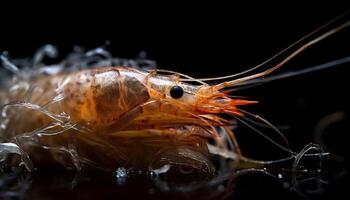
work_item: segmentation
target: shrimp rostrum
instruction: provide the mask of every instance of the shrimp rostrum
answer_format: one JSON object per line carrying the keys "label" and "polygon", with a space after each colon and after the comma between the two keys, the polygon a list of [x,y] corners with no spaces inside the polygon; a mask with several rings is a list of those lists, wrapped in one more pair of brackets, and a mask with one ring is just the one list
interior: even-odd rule
{"label": "shrimp rostrum", "polygon": [[[19,68],[3,55],[1,59],[4,67],[16,74],[3,83],[0,94],[1,112],[0,160],[5,160],[9,152],[19,154],[22,162],[29,170],[34,166],[47,166],[60,164],[69,169],[73,168],[80,170],[85,167],[105,169],[115,169],[119,167],[155,170],[167,164],[173,169],[188,173],[188,170],[209,173],[214,172],[214,167],[209,158],[209,154],[215,154],[237,161],[249,161],[262,164],[266,163],[247,159],[241,153],[231,127],[233,121],[222,115],[231,116],[239,122],[241,118],[247,115],[254,116],[240,108],[257,102],[228,95],[234,87],[266,75],[274,71],[302,51],[316,42],[349,25],[349,22],[328,32],[305,44],[278,64],[264,71],[216,84],[209,84],[200,79],[195,79],[179,73],[162,70],[145,70],[133,67],[113,67],[113,59],[107,56],[101,62],[97,62],[98,67],[90,67],[86,64],[75,65],[71,58],[57,66],[43,66],[38,60],[30,70],[36,73],[28,73],[28,68],[24,67]],[[258,66],[243,73],[209,80],[229,79],[253,70],[257,70]],[[274,128],[270,123],[259,117],[255,118]],[[295,153],[281,146],[285,150],[294,155]],[[80,55],[85,59],[89,56]]]}

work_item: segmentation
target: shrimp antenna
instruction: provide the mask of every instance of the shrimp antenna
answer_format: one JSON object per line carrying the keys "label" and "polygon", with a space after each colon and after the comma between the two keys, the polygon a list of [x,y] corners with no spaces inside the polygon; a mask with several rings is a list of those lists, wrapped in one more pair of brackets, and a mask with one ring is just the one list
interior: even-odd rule
{"label": "shrimp antenna", "polygon": [[293,58],[302,52],[309,47],[336,33],[341,30],[349,26],[350,26],[350,20],[341,25],[327,32],[308,42],[299,48],[279,63],[274,66],[273,67],[262,72],[258,73],[248,76],[230,81],[226,82],[224,82],[215,86],[218,90],[222,89],[226,87],[234,86],[241,83],[246,81],[264,76],[265,76],[278,69]]}
{"label": "shrimp antenna", "polygon": [[293,156],[297,155],[296,154],[296,153],[289,149],[283,146],[272,139],[263,133],[252,126],[247,122],[246,121],[235,116],[233,116],[234,118],[242,123],[260,135],[273,144],[279,148],[289,153]]}
{"label": "shrimp antenna", "polygon": [[276,80],[288,78],[305,74],[330,68],[348,63],[350,63],[350,56],[348,56],[339,59],[322,64],[314,66],[299,70],[300,71],[293,71],[280,74],[263,78],[251,80],[235,85],[236,86],[240,86],[239,90],[242,90],[242,86],[261,84]]}
{"label": "shrimp antenna", "polygon": [[[263,122],[263,123],[267,125],[267,127],[268,127],[272,129],[282,138],[286,145],[287,145],[288,149],[290,149],[290,145],[289,142],[284,134],[276,127],[270,122],[262,117],[258,115],[254,115],[254,114],[244,110],[240,109],[237,110],[245,114],[255,118],[256,119]],[[244,119],[252,122],[255,123],[255,121],[248,118],[243,117],[245,118]]]}
{"label": "shrimp antenna", "polygon": [[243,75],[259,68],[265,65],[279,56],[297,45],[303,42],[307,39],[333,24],[337,21],[345,16],[350,13],[350,10],[349,10],[335,18],[326,23],[320,27],[301,38],[290,45],[286,48],[276,54],[272,57],[268,59],[256,66],[241,72],[235,74],[224,76],[217,77],[211,78],[200,78],[197,80],[206,81],[212,81],[217,80],[228,79]]}

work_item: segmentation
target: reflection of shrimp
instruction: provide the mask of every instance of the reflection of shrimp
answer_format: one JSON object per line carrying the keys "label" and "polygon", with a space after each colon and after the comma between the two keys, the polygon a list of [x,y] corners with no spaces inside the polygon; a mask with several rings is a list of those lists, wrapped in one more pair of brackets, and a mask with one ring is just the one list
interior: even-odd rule
{"label": "reflection of shrimp", "polygon": [[[119,166],[128,167],[159,169],[168,164],[172,167],[178,166],[182,172],[187,173],[189,169],[204,172],[213,172],[213,166],[207,158],[209,152],[238,160],[249,161],[262,164],[270,162],[257,162],[247,159],[241,155],[233,133],[228,127],[231,123],[217,114],[227,114],[243,122],[240,117],[247,116],[255,116],[237,107],[257,103],[249,100],[229,97],[227,88],[237,86],[246,82],[269,74],[281,66],[306,48],[350,24],[348,22],[326,33],[307,43],[274,67],[262,72],[252,75],[214,85],[209,85],[199,80],[177,73],[170,75],[159,74],[159,72],[169,72],[164,70],[155,70],[148,72],[134,68],[118,67],[105,67],[86,69],[75,72],[62,72],[49,76],[40,75],[33,78],[23,78],[15,82],[15,85],[4,91],[9,96],[3,95],[2,101],[4,105],[2,109],[1,134],[4,141],[16,143],[36,163],[52,164],[54,160],[69,168],[74,166],[79,169],[84,166],[90,166],[114,169]],[[17,69],[2,56],[3,63],[12,69]],[[270,123],[256,115],[255,119],[259,120],[274,128]],[[278,144],[274,143],[294,156],[297,154]],[[207,138],[213,139],[214,145],[207,145]],[[197,81],[197,85],[188,84],[187,81]],[[223,78],[213,78],[218,80]],[[234,76],[223,77],[229,78]]]}

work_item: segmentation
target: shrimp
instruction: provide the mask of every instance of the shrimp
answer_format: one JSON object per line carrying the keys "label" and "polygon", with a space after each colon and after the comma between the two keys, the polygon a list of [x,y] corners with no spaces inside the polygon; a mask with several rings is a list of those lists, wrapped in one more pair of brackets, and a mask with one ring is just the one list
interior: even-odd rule
{"label": "shrimp", "polygon": [[[60,164],[67,168],[80,170],[84,168],[115,169],[119,167],[150,170],[161,173],[172,169],[185,173],[198,172],[211,174],[216,170],[209,158],[211,153],[240,162],[248,162],[255,166],[269,164],[275,161],[257,161],[247,158],[242,155],[234,134],[230,127],[234,123],[221,115],[225,114],[245,124],[244,117],[252,117],[256,120],[265,123],[283,137],[282,133],[265,119],[245,111],[240,107],[258,103],[256,101],[230,96],[232,88],[267,75],[278,69],[287,62],[307,48],[342,29],[350,25],[349,21],[342,25],[325,33],[305,44],[275,66],[252,75],[215,84],[209,84],[203,81],[228,79],[257,69],[260,65],[244,72],[230,76],[207,79],[196,79],[183,74],[164,70],[146,70],[129,67],[111,67],[106,65],[75,70],[58,70],[49,74],[38,74],[27,77],[3,55],[1,58],[5,67],[16,74],[16,78],[10,80],[7,88],[2,89],[0,93],[1,113],[1,147],[12,143],[26,166],[48,166]],[[261,133],[266,139],[292,155],[284,160],[294,158],[298,154],[281,145]],[[105,61],[111,61],[108,55]]]}
{"label": "shrimp", "polygon": [[[44,77],[29,81],[29,85],[33,86],[29,100],[21,102],[5,104],[3,108],[6,112],[6,117],[11,119],[5,126],[2,135],[6,138],[13,138],[27,152],[31,152],[33,142],[38,143],[54,151],[53,145],[57,147],[68,141],[72,135],[76,143],[82,143],[74,145],[76,150],[66,149],[73,155],[73,150],[82,155],[86,155],[89,160],[99,160],[99,164],[106,162],[106,166],[144,167],[142,163],[151,163],[154,156],[171,144],[171,152],[176,145],[178,153],[166,152],[166,154],[183,154],[191,156],[198,155],[192,159],[202,165],[202,154],[207,155],[207,149],[204,138],[213,137],[217,140],[219,136],[215,129],[210,130],[206,127],[220,126],[225,124],[224,120],[211,114],[225,112],[239,115],[235,106],[256,103],[245,100],[234,100],[229,98],[222,93],[212,93],[209,86],[195,86],[180,82],[177,77],[159,75],[130,68],[118,67],[101,67],[103,68],[88,69],[73,73],[58,75],[54,77]],[[30,88],[10,88],[12,96],[9,102],[23,98]],[[33,152],[30,157],[34,161],[47,158]],[[204,170],[212,171],[212,166],[205,163]],[[55,151],[54,156],[56,161],[60,159]],[[37,141],[32,141],[33,134],[37,137]],[[19,109],[15,108],[26,109],[18,115]],[[57,151],[63,151],[60,146]],[[191,148],[182,148],[190,145]],[[66,116],[59,115],[64,112]],[[61,163],[67,163],[64,159]],[[198,154],[191,153],[193,151]]]}

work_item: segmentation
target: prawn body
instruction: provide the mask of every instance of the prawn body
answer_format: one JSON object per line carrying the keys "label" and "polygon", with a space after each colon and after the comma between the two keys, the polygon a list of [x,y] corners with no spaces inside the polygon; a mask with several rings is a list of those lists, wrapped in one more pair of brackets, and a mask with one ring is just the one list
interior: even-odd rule
{"label": "prawn body", "polygon": [[[32,161],[42,164],[56,162],[63,164],[67,168],[75,167],[80,169],[84,163],[102,168],[110,168],[114,169],[119,166],[142,168],[149,168],[152,162],[154,166],[159,160],[163,161],[170,158],[159,158],[165,155],[171,155],[173,163],[182,163],[200,171],[213,172],[213,167],[207,157],[209,153],[206,144],[206,138],[214,138],[218,140],[219,136],[215,129],[209,129],[215,125],[224,125],[226,121],[214,114],[224,112],[235,113],[237,105],[256,103],[244,100],[233,100],[211,86],[198,86],[182,83],[178,77],[161,75],[131,68],[121,67],[100,67],[69,73],[64,73],[53,76],[45,76],[18,83],[6,92],[12,95],[7,99],[3,99],[4,108],[8,120],[3,125],[2,135],[10,140],[16,141],[29,155]],[[182,93],[181,97],[172,98],[171,93],[172,87],[180,87]],[[11,104],[6,102],[19,102]]]}
{"label": "prawn body", "polygon": [[[63,99],[60,103],[62,110],[71,117],[72,122],[83,123],[93,129],[97,129],[113,132],[120,130],[130,130],[141,129],[147,127],[157,128],[177,125],[189,124],[206,125],[199,117],[205,117],[215,119],[217,124],[223,124],[223,120],[211,114],[225,113],[240,114],[237,110],[237,105],[244,105],[257,102],[237,99],[232,99],[212,86],[198,86],[182,83],[176,77],[168,76],[155,75],[130,68],[114,67],[110,68],[100,68],[79,72],[65,78],[62,85],[58,90],[62,90]],[[180,87],[183,91],[181,97],[175,98],[171,96],[171,90],[175,87]],[[210,125],[215,125],[213,120]]]}

